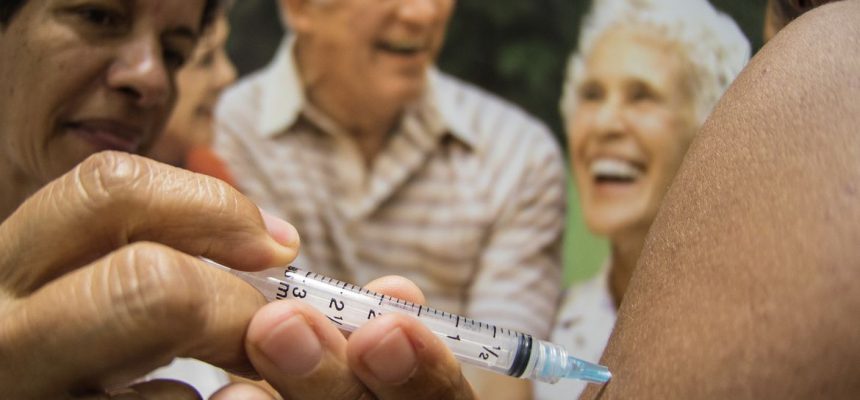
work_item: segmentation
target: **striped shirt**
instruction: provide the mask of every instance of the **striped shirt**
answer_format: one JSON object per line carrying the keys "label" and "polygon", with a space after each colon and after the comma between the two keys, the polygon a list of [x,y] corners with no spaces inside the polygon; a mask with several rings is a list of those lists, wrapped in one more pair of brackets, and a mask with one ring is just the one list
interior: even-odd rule
{"label": "striped shirt", "polygon": [[219,106],[216,149],[231,169],[241,190],[262,208],[294,224],[302,237],[302,249],[295,266],[361,285],[380,276],[396,274],[414,281],[424,292],[429,306],[544,337],[548,336],[560,292],[561,264],[560,250],[565,208],[565,167],[558,147],[546,127],[520,110],[492,96],[432,69],[428,74],[428,89],[421,99],[407,107],[397,127],[369,168],[351,136],[305,99],[293,55],[293,41],[286,38],[271,65],[244,80],[225,94]]}

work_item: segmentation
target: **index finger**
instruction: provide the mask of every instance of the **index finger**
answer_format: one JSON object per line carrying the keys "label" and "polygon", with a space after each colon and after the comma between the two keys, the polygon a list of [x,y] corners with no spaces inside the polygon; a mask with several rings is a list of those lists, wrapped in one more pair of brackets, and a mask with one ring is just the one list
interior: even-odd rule
{"label": "index finger", "polygon": [[259,209],[249,200],[223,182],[129,154],[114,152],[103,152],[90,157],[76,168],[37,192],[0,226],[0,252],[6,261],[0,267],[0,283],[19,295],[29,293],[48,281],[70,270],[86,264],[130,242],[147,241],[162,243],[191,255],[205,256],[240,269],[260,269],[288,263],[297,255],[298,235],[292,227],[282,222],[272,231],[279,232],[278,241],[268,233]]}
{"label": "index finger", "polygon": [[243,345],[243,340],[249,321],[265,300],[256,289],[230,274],[205,265],[202,261],[159,244],[135,243],[51,282],[28,297],[11,303],[4,315],[0,330],[4,345],[0,349],[0,386],[9,398],[46,398],[73,389],[114,387],[141,376],[178,356],[195,358],[238,373],[252,372]]}

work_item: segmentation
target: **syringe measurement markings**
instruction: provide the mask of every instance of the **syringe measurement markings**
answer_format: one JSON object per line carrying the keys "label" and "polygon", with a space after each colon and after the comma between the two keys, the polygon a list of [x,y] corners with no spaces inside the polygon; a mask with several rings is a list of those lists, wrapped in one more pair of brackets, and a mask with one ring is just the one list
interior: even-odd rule
{"label": "syringe measurement markings", "polygon": [[[476,321],[446,312],[436,310],[431,308],[435,314],[440,315],[450,320],[455,319],[455,327],[459,327],[461,320],[474,327]],[[401,302],[406,305],[414,309],[415,304],[388,296],[381,295],[379,299],[384,300],[394,301],[393,306],[400,306]],[[331,298],[329,308],[334,308],[339,310],[343,307],[342,302],[336,303],[337,299]],[[336,325],[342,325],[343,317],[341,316],[328,317]],[[378,314],[373,309],[369,310],[367,319],[375,318]],[[448,336],[450,339],[459,341],[463,340],[459,334],[455,336]],[[494,352],[484,346],[484,350],[488,350],[488,354],[498,357],[497,353]],[[425,311],[423,305],[419,305],[417,315],[419,315]],[[484,324],[479,321],[478,326],[482,328]],[[494,327],[494,338],[498,328]],[[487,357],[479,354],[479,358]],[[356,292],[361,293],[360,289]],[[334,281],[332,278],[328,281]],[[366,292],[371,293],[368,289]],[[344,286],[349,288],[349,285]],[[297,293],[292,294],[297,295]]]}
{"label": "syringe measurement markings", "polygon": [[[497,358],[498,358],[498,354],[489,349],[487,346],[482,346],[484,350],[485,350]],[[496,351],[501,350],[501,348],[497,346],[496,348],[495,346]]]}

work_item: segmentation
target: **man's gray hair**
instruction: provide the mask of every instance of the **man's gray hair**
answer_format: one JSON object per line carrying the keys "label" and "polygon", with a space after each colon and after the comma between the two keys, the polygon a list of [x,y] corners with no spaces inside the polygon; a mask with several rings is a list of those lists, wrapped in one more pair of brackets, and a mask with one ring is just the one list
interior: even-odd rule
{"label": "man's gray hair", "polygon": [[680,50],[680,54],[692,68],[689,78],[693,93],[697,123],[703,123],[718,100],[747,63],[750,56],[750,44],[737,25],[730,17],[718,11],[706,0],[594,0],[591,11],[584,21],[577,51],[573,53],[569,60],[561,104],[561,111],[565,119],[569,118],[577,106],[576,90],[585,75],[585,61],[598,40],[606,33],[617,28],[645,29],[663,37],[670,43],[676,44]]}

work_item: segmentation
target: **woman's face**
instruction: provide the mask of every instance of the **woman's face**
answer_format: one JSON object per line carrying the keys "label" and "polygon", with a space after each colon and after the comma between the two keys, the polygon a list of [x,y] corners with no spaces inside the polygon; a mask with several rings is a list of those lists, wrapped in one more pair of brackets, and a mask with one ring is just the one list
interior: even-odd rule
{"label": "woman's face", "polygon": [[175,98],[174,75],[194,50],[200,26],[205,0],[29,0],[0,34],[0,166],[16,176],[22,184],[43,184],[67,171],[91,154],[103,150],[139,152],[149,147],[163,127]]}
{"label": "woman's face", "polygon": [[225,15],[218,19],[213,27],[201,40],[191,59],[179,72],[176,79],[179,95],[174,109],[163,135],[156,143],[151,154],[153,158],[175,165],[181,165],[188,151],[195,146],[211,145],[214,131],[214,108],[221,92],[236,79],[236,70],[226,54],[225,47],[229,32],[229,26]]}
{"label": "woman's face", "polygon": [[688,80],[689,68],[676,47],[655,34],[646,31],[618,28],[607,33],[599,39],[586,61],[584,78],[576,89],[577,109],[566,123],[573,167],[586,222],[593,232],[613,238],[635,231],[646,232],[654,218],[664,194],[677,171],[697,127]]}

